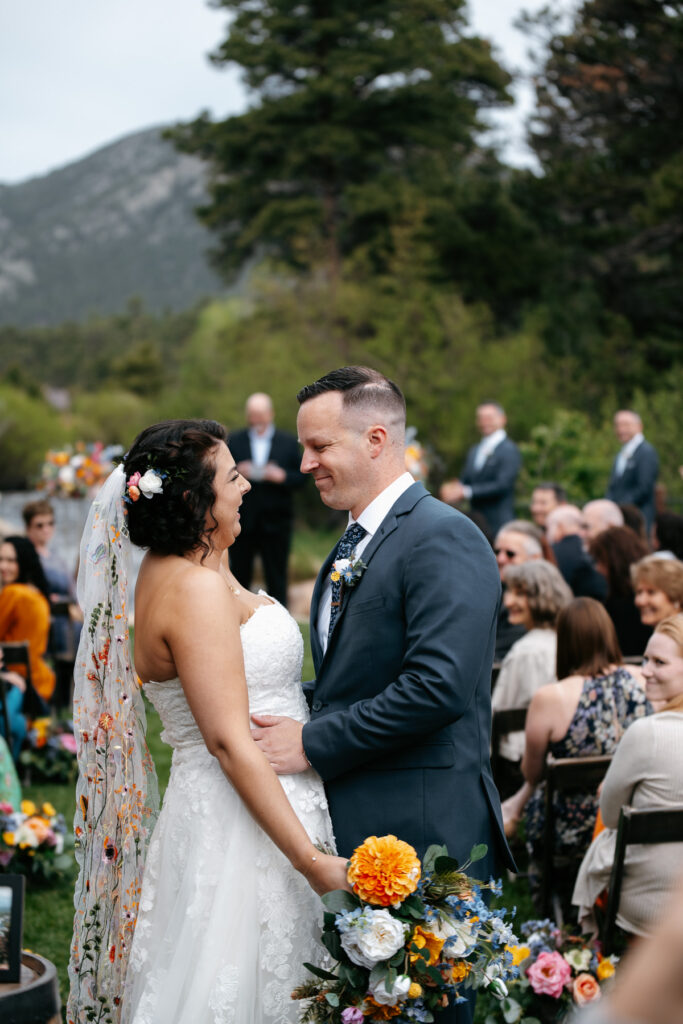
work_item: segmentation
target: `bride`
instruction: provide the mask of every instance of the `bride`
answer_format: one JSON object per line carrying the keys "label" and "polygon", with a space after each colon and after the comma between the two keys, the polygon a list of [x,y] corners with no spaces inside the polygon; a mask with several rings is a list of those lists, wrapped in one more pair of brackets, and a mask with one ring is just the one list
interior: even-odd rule
{"label": "bride", "polygon": [[[79,740],[79,777],[75,823],[80,871],[75,894],[75,924],[69,971],[71,982],[68,1021],[120,1021],[127,1024],[287,1024],[298,1017],[289,993],[306,975],[301,963],[317,958],[318,894],[346,886],[346,861],[317,849],[334,845],[322,784],[314,771],[278,778],[250,736],[249,715],[257,710],[306,720],[307,712],[300,684],[303,639],[282,605],[243,590],[229,570],[226,553],[240,531],[239,506],[250,485],[237,471],[222,427],[213,421],[162,422],[143,431],[93,503],[82,543],[78,584],[86,620],[75,671],[74,721]],[[140,684],[160,715],[173,756],[170,780],[156,825],[156,779],[144,738],[144,711]],[[131,542],[147,549],[136,584],[135,669],[128,649],[126,560]]]}

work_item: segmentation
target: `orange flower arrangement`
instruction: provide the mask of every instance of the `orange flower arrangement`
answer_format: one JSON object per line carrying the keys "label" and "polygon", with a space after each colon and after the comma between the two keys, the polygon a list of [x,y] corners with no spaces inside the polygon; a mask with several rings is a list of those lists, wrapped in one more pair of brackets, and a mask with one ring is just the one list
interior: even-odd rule
{"label": "orange flower arrangement", "polygon": [[402,1007],[398,1005],[386,1005],[378,1003],[369,995],[365,1002],[365,1006],[372,1011],[369,1015],[365,1013],[369,1020],[374,1021],[387,1021],[402,1014]]}
{"label": "orange flower arrangement", "polygon": [[349,863],[348,878],[354,892],[363,900],[368,903],[385,907],[400,902],[416,890],[421,874],[421,866],[414,847],[392,835],[380,837],[372,836],[356,849]]}
{"label": "orange flower arrangement", "polygon": [[[418,925],[414,930],[411,940],[411,946],[416,946],[421,950],[425,950],[429,953],[428,965],[436,964],[440,958],[441,953],[445,940],[440,938],[431,932]],[[413,961],[417,960],[420,954],[411,952],[410,957]]]}

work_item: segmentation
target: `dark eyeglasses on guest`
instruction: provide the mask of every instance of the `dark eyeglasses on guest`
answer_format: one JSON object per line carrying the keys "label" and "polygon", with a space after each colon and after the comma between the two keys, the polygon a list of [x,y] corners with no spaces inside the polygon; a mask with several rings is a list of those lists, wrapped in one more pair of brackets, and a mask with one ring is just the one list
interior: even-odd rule
{"label": "dark eyeglasses on guest", "polygon": [[497,555],[504,554],[511,559],[515,557],[518,552],[507,549],[501,548],[495,548],[493,552]]}

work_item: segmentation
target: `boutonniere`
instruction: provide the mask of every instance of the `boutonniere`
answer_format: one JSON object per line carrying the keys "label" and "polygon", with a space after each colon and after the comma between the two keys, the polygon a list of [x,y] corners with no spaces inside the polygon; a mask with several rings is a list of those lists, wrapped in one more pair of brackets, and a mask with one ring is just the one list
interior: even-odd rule
{"label": "boutonniere", "polygon": [[367,567],[360,557],[351,559],[345,558],[336,560],[333,564],[330,579],[333,583],[337,583],[341,580],[347,588],[355,586],[362,576]]}

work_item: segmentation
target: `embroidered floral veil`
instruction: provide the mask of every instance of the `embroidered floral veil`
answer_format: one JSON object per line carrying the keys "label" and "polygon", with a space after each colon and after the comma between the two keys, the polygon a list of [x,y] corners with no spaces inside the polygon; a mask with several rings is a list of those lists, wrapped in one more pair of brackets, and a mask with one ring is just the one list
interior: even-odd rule
{"label": "embroidered floral veil", "polygon": [[77,808],[74,823],[79,874],[74,897],[75,914],[69,973],[71,986],[66,1018],[74,1024],[93,1020],[118,1022],[127,964],[139,903],[145,854],[158,809],[158,791],[154,766],[145,742],[146,718],[140,685],[132,663],[128,630],[128,585],[131,544],[128,536],[124,504],[125,472],[121,465],[108,478],[91,507],[81,542],[78,593],[85,617],[74,673],[74,728],[78,746]]}

